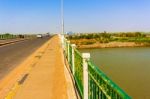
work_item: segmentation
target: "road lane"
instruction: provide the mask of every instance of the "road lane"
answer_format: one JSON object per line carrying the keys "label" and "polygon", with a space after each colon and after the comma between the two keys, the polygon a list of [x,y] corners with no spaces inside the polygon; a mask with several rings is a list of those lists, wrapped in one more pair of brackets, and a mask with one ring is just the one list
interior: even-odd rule
{"label": "road lane", "polygon": [[19,42],[15,43],[16,44],[12,44],[5,46],[1,46],[0,49],[0,79],[1,79],[6,75],[10,72],[9,71],[13,70],[16,66],[24,60],[32,53],[43,44],[47,41],[48,41],[49,38],[37,38],[39,39],[35,38],[37,39],[32,39]]}

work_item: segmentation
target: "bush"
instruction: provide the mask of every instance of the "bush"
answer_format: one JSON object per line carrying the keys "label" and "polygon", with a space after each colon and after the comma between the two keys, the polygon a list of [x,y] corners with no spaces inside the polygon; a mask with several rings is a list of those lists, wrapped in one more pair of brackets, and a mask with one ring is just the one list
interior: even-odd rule
{"label": "bush", "polygon": [[88,45],[96,43],[97,42],[91,41],[87,41],[85,42],[81,42],[81,45]]}

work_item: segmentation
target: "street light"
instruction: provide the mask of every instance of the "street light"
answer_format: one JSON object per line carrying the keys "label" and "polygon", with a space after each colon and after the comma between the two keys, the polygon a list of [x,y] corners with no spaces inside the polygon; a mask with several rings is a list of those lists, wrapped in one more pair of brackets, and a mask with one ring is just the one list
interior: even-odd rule
{"label": "street light", "polygon": [[64,35],[64,0],[61,0],[61,34]]}
{"label": "street light", "polygon": [[65,44],[64,39],[65,39],[64,36],[64,0],[61,0],[61,39],[63,50],[65,48],[64,45]]}

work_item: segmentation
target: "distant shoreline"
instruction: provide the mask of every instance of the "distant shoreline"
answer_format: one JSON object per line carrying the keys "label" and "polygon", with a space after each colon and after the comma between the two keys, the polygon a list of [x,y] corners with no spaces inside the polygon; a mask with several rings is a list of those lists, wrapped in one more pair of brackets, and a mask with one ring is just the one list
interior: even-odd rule
{"label": "distant shoreline", "polygon": [[150,47],[150,43],[142,43],[128,42],[113,42],[105,43],[101,43],[87,44],[88,45],[84,44],[80,44],[73,42],[71,43],[76,44],[77,48],[81,49],[85,49],[100,48],[119,48],[134,47]]}
{"label": "distant shoreline", "polygon": [[71,41],[72,44],[76,44],[77,46],[77,48],[114,48],[131,47],[150,47],[150,34],[146,34],[145,32],[145,34],[140,32],[135,32],[119,33],[109,33],[103,32],[105,33],[98,33],[84,34],[68,35],[67,34],[67,39]]}

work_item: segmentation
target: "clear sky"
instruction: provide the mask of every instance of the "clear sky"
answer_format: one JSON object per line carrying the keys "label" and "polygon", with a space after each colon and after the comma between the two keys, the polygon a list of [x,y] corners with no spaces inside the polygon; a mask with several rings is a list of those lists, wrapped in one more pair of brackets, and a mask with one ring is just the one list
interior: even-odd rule
{"label": "clear sky", "polygon": [[[150,31],[150,0],[64,0],[65,2],[64,7],[65,13],[65,31],[82,32],[98,32],[107,31],[111,32],[126,31]],[[33,33],[54,32],[60,32],[61,28],[60,27],[60,0],[0,0],[0,33],[8,32],[13,33]]]}

